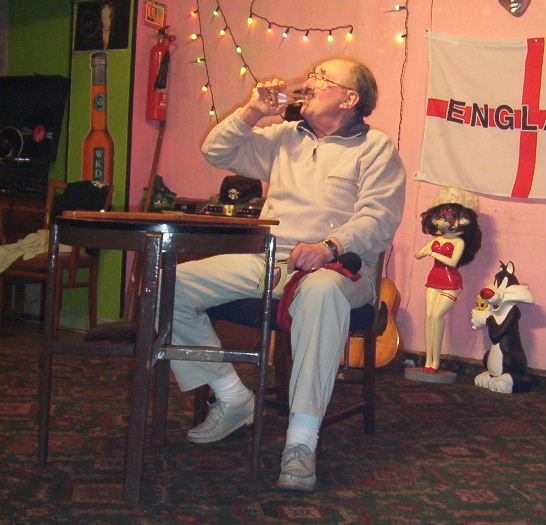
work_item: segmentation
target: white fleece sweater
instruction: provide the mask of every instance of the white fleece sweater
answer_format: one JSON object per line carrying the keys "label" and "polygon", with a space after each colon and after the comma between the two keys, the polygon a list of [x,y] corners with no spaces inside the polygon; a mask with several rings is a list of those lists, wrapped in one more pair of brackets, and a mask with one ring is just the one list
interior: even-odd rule
{"label": "white fleece sweater", "polygon": [[363,270],[370,275],[377,260],[377,255],[389,246],[402,217],[405,191],[405,172],[394,145],[387,135],[356,120],[338,133],[319,139],[301,122],[285,122],[264,127],[250,127],[240,118],[239,109],[212,129],[202,147],[203,155],[212,165],[245,176],[269,182],[270,186],[261,216],[280,219],[280,224],[271,228],[277,239],[277,254],[287,255],[298,242],[316,243],[327,237],[335,237],[346,251],[356,252],[363,261]]}

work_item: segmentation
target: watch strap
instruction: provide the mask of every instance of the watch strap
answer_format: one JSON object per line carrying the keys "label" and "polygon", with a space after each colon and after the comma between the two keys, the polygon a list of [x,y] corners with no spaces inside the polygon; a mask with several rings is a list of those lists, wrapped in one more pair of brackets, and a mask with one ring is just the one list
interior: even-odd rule
{"label": "watch strap", "polygon": [[324,239],[322,242],[330,251],[332,254],[333,260],[337,260],[339,256],[337,245],[331,240],[329,239]]}

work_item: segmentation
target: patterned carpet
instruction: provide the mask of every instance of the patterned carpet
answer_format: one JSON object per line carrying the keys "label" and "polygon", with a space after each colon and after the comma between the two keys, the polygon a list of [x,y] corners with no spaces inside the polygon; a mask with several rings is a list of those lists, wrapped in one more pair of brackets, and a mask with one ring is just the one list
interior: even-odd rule
{"label": "patterned carpet", "polygon": [[[529,393],[507,396],[477,389],[468,377],[460,377],[455,385],[435,385],[405,380],[400,369],[378,375],[377,431],[373,437],[364,435],[358,418],[326,429],[318,469],[319,482],[315,493],[308,495],[279,492],[274,489],[284,437],[285,419],[272,412],[267,412],[264,435],[262,478],[256,485],[248,479],[251,431],[242,429],[219,444],[193,445],[183,439],[191,417],[191,396],[181,394],[173,384],[168,425],[169,444],[163,450],[146,449],[142,501],[138,504],[123,503],[122,492],[125,434],[128,409],[127,384],[131,369],[130,359],[65,356],[55,357],[52,429],[49,467],[43,471],[35,464],[38,356],[40,349],[39,325],[17,323],[3,327],[0,336],[1,373],[0,378],[0,525],[184,525],[287,524],[334,525],[543,525],[546,521],[545,415],[544,390],[538,386]],[[357,395],[353,386],[336,387],[333,403],[337,406]]]}

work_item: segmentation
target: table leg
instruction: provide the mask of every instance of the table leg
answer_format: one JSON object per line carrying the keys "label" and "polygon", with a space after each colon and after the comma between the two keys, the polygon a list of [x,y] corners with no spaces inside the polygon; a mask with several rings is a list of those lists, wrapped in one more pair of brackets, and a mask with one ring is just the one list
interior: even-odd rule
{"label": "table leg", "polygon": [[[161,345],[171,344],[172,332],[172,321],[174,306],[174,299],[176,280],[176,262],[177,258],[175,253],[165,253],[163,256],[163,267],[161,283],[161,292],[159,312],[158,329],[159,334],[165,334],[165,339]],[[166,425],[168,410],[168,397],[170,364],[170,360],[159,360],[156,365],[156,380],[154,394],[154,401],[152,431],[152,440],[155,445],[164,446],[166,439]]]}
{"label": "table leg", "polygon": [[[42,466],[46,466],[48,451],[50,406],[51,398],[51,378],[52,356],[51,344],[56,334],[55,317],[53,310],[51,306],[46,306],[44,316],[44,347],[40,357],[40,374],[38,419],[39,429],[37,459]],[[55,223],[50,230],[49,246],[48,275],[46,283],[46,305],[54,305],[55,285],[58,270],[57,265],[59,241],[59,228]]]}
{"label": "table leg", "polygon": [[271,334],[271,303],[273,283],[275,247],[275,237],[270,235],[267,240],[266,279],[262,301],[263,301],[263,313],[260,352],[258,367],[259,365],[258,383],[256,386],[256,399],[254,423],[254,433],[252,457],[251,472],[253,479],[257,480],[260,464],[260,451],[263,423],[264,402],[266,375]]}
{"label": "table leg", "polygon": [[135,366],[133,378],[125,473],[125,499],[129,501],[139,501],[140,492],[147,412],[147,408],[152,375],[152,347],[154,339],[155,314],[157,305],[162,236],[158,234],[146,234],[143,267],[143,285],[141,291],[135,352]]}

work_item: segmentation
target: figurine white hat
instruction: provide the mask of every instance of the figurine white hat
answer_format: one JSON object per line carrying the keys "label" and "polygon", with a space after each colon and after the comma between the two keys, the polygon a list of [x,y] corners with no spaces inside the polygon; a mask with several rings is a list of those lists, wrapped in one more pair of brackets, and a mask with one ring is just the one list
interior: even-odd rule
{"label": "figurine white hat", "polygon": [[475,193],[456,187],[445,187],[440,189],[437,195],[435,205],[450,203],[457,203],[465,207],[473,210],[477,213],[479,209],[479,202],[478,197]]}

